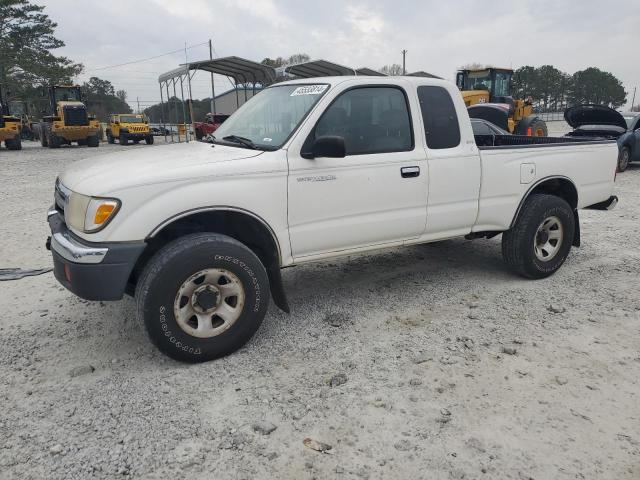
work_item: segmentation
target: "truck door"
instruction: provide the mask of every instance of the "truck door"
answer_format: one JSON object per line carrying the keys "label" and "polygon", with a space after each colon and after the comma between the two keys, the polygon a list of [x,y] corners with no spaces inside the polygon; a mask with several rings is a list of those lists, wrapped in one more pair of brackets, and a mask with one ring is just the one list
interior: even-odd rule
{"label": "truck door", "polygon": [[424,230],[426,219],[427,176],[425,151],[416,147],[415,134],[412,124],[407,93],[397,86],[381,85],[351,88],[341,93],[324,111],[306,139],[304,148],[319,136],[340,136],[345,139],[346,157],[304,159],[299,152],[289,148],[288,217],[291,245],[294,258],[298,260],[323,253],[396,242],[418,237]]}
{"label": "truck door", "polygon": [[[441,86],[419,86],[417,90],[423,122],[429,173],[429,195],[427,209],[426,237],[460,236],[469,233],[477,218],[481,173],[480,158],[471,127],[463,102],[457,102],[458,112],[449,91]],[[461,128],[460,119],[465,122]]]}

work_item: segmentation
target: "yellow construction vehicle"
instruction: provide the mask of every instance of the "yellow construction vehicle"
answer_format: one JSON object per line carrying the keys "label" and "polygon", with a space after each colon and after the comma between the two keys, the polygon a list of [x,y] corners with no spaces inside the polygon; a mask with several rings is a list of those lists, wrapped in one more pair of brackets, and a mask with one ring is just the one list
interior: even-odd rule
{"label": "yellow construction vehicle", "polygon": [[136,144],[143,140],[148,144],[153,144],[154,138],[149,126],[148,120],[143,114],[114,114],[109,117],[109,123],[106,132],[108,143],[113,144],[117,138],[121,145],[127,145],[130,140]]}
{"label": "yellow construction vehicle", "polygon": [[3,97],[1,87],[0,88],[0,145],[3,141],[7,149],[12,150],[19,150],[22,148],[21,137],[21,118],[9,114],[8,106]]}
{"label": "yellow construction vehicle", "polygon": [[547,136],[548,130],[545,122],[538,116],[533,113],[532,99],[514,99],[511,93],[513,70],[491,67],[482,69],[462,69],[457,72],[456,83],[462,94],[466,105],[472,118],[482,118],[514,134],[533,136]]}
{"label": "yellow construction vehicle", "polygon": [[86,107],[82,100],[80,86],[51,86],[42,93],[49,96],[49,114],[43,117],[40,127],[40,134],[41,144],[50,148],[57,148],[64,144],[75,142],[79,145],[86,145],[93,147],[99,147],[99,122],[93,117],[88,115]]}

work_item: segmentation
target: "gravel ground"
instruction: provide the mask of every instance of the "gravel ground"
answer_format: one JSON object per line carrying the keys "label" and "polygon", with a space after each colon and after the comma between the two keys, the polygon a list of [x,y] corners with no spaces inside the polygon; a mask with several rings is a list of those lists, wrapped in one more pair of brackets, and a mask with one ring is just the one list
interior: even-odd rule
{"label": "gravel ground", "polygon": [[[640,296],[637,285],[640,272],[640,165],[618,176],[616,190],[622,201],[614,212],[581,212],[583,247],[573,250],[565,266],[552,278],[530,282],[510,274],[501,263],[500,239],[468,241],[461,239],[359,256],[285,270],[284,278],[293,312],[287,316],[272,306],[259,332],[245,348],[227,358],[196,366],[170,361],[152,347],[134,313],[134,302],[94,303],[78,300],[56,283],[51,273],[0,283],[0,402],[0,479],[171,478],[253,478],[606,479],[640,479]],[[48,232],[45,216],[57,172],[78,159],[122,148],[118,145],[50,150],[28,143],[22,152],[0,151],[3,174],[0,267],[47,268],[52,262],[43,245]],[[163,148],[159,144],[126,148]]]}

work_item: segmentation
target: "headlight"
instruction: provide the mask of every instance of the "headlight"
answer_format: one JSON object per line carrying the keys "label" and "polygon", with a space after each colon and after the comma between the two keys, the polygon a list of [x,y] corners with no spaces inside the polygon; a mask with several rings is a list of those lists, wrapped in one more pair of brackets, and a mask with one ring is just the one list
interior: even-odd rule
{"label": "headlight", "polygon": [[120,201],[112,198],[103,198],[91,197],[72,192],[69,197],[67,205],[65,209],[65,221],[71,227],[77,230],[87,233],[94,233],[104,228],[115,215],[119,209],[120,205]]}

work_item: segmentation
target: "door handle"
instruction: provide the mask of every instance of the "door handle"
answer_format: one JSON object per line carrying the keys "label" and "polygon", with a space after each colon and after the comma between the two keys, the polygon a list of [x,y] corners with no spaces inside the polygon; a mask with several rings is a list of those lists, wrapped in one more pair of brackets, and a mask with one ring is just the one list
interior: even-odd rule
{"label": "door handle", "polygon": [[402,167],[401,170],[401,176],[404,178],[409,178],[418,177],[420,174],[420,168],[417,166],[411,166],[407,167]]}

